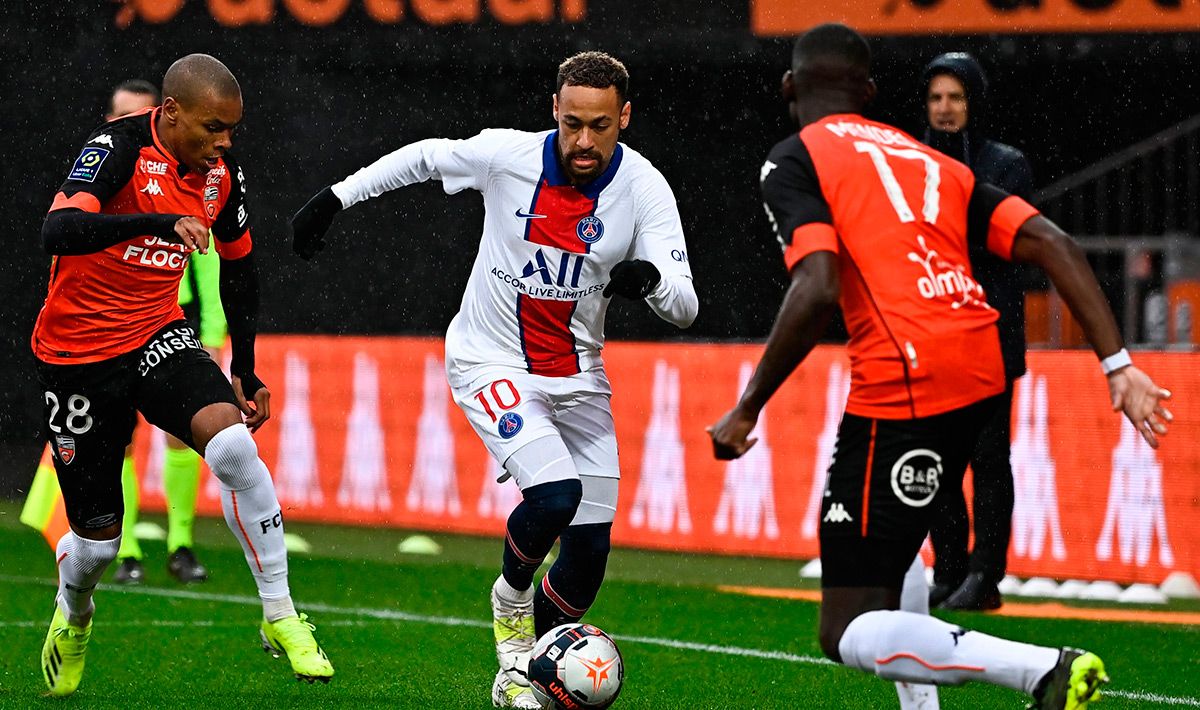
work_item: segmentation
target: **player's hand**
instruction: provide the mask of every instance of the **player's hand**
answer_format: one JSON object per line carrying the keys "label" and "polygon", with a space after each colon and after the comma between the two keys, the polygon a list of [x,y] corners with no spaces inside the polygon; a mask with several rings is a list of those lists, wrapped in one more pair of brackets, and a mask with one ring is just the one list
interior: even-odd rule
{"label": "player's hand", "polygon": [[628,260],[617,263],[612,269],[609,276],[609,282],[603,292],[603,297],[611,297],[614,293],[629,299],[643,299],[657,286],[661,279],[661,275],[658,269],[653,263],[642,260]]}
{"label": "player's hand", "polygon": [[323,239],[337,213],[343,209],[341,201],[330,187],[326,187],[309,200],[290,220],[293,236],[293,248],[296,254],[306,260],[310,259],[325,247],[325,243]]}
{"label": "player's hand", "polygon": [[209,228],[198,219],[191,216],[184,216],[175,223],[174,234],[177,238],[179,243],[185,246],[188,251],[197,251],[202,254],[207,254],[209,242]]}
{"label": "player's hand", "polygon": [[1169,424],[1173,419],[1173,414],[1162,404],[1171,398],[1171,392],[1156,385],[1149,376],[1134,366],[1130,365],[1109,374],[1107,378],[1112,402],[1113,411],[1123,413],[1152,448],[1157,448],[1159,444],[1157,437],[1167,434]]}
{"label": "player's hand", "polygon": [[713,442],[714,456],[720,460],[730,460],[739,458],[752,448],[757,442],[758,438],[748,438],[755,427],[757,422],[757,416],[743,410],[739,407],[735,407],[724,415],[716,424],[706,428]]}
{"label": "player's hand", "polygon": [[[262,382],[252,373],[251,373],[242,377],[235,375],[230,377],[239,408],[246,417],[245,424],[253,434],[270,418],[270,392]],[[250,393],[251,397],[247,399],[246,392]]]}

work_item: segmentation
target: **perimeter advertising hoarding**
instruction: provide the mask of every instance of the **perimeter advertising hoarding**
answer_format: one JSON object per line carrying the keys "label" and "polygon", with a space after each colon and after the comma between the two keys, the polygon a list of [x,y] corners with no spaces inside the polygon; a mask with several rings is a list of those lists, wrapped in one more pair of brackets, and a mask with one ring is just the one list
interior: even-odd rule
{"label": "perimeter advertising hoarding", "polygon": [[843,22],[866,34],[893,35],[1049,33],[1115,33],[1200,31],[1200,4],[1182,0],[818,0],[811,2],[792,0],[750,0],[752,32],[761,36],[785,36],[796,35],[824,22]]}
{"label": "perimeter advertising hoarding", "polygon": [[[849,379],[844,348],[818,347],[767,408],[758,428],[759,444],[743,459],[730,463],[714,461],[705,429],[733,403],[761,351],[758,345],[621,343],[605,349],[624,478],[613,541],[629,547],[803,559],[817,556],[818,513],[823,481]],[[499,471],[449,396],[440,339],[382,337],[263,336],[258,345],[258,371],[272,389],[273,419],[255,437],[274,476],[287,519],[501,536],[505,518],[520,496],[514,483],[496,484]],[[1175,392],[1175,425],[1160,451],[1151,450],[1107,405],[1107,392],[1094,355],[1081,352],[1031,352],[1028,375],[1017,383],[1012,427],[1016,499],[1009,571],[1017,575],[1159,583],[1173,569],[1200,575],[1200,395],[1195,386],[1196,354],[1138,354],[1137,362]],[[161,435],[139,427],[137,453],[146,508],[162,510]],[[201,514],[220,514],[215,480],[206,473],[200,496]]]}

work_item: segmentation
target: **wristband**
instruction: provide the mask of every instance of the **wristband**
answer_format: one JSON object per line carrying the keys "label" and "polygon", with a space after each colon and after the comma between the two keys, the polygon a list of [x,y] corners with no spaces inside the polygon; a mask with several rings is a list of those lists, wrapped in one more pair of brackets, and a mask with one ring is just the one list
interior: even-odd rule
{"label": "wristband", "polygon": [[1123,348],[1120,351],[1101,360],[1100,364],[1103,374],[1108,375],[1118,370],[1132,365],[1132,360],[1127,350]]}

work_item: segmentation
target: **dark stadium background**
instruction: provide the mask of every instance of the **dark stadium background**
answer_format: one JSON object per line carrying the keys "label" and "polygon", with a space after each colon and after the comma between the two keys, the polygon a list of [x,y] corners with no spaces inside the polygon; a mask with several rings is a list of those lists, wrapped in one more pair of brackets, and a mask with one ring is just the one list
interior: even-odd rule
{"label": "dark stadium background", "polygon": [[[45,291],[48,261],[38,238],[43,215],[88,130],[98,123],[112,85],[127,78],[158,80],[171,61],[189,52],[210,52],[227,63],[241,81],[247,113],[234,145],[248,178],[253,229],[263,283],[262,332],[440,334],[455,312],[475,253],[482,208],[477,193],[446,197],[436,184],[411,188],[354,209],[338,220],[332,245],[312,264],[291,254],[286,219],[312,192],[405,143],[431,136],[464,137],[490,126],[538,130],[551,127],[550,100],[557,62],[577,50],[604,49],[624,60],[632,73],[633,125],[622,139],[654,161],[677,192],[702,311],[687,334],[677,334],[643,308],[618,303],[607,320],[610,338],[751,339],[765,337],[786,280],[756,192],[758,169],[768,148],[790,130],[776,87],[791,51],[789,40],[756,38],[749,29],[748,0],[686,1],[589,0],[585,22],[505,27],[484,13],[474,26],[428,27],[411,15],[392,27],[370,21],[358,1],[331,27],[304,27],[279,4],[269,25],[233,29],[218,26],[201,2],[194,0],[166,24],[118,28],[114,2],[8,3],[0,23],[0,54],[6,71],[0,185],[7,245],[0,293],[0,495],[22,490],[34,473],[41,409],[27,340]],[[1026,150],[1041,186],[1200,111],[1197,81],[1200,35],[1146,35],[1012,35],[872,39],[879,96],[872,115],[914,132],[922,128],[918,81],[923,64],[942,50],[963,49],[979,55],[992,77],[990,122],[993,135]]]}

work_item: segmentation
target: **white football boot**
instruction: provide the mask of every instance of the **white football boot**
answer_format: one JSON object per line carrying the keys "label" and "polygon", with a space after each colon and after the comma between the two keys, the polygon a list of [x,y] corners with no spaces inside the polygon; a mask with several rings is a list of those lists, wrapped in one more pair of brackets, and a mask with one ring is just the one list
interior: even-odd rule
{"label": "white football boot", "polygon": [[504,670],[499,670],[494,681],[492,692],[492,700],[495,708],[518,708],[528,710],[541,710],[542,706],[538,701],[528,686],[520,685],[513,681]]}
{"label": "white football boot", "polygon": [[493,586],[490,596],[492,610],[496,655],[501,671],[508,675],[509,680],[519,686],[527,687],[529,683],[527,675],[529,659],[536,639],[533,612],[533,595],[531,590],[528,601],[514,604],[501,598],[495,589],[504,580],[502,575]]}

